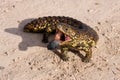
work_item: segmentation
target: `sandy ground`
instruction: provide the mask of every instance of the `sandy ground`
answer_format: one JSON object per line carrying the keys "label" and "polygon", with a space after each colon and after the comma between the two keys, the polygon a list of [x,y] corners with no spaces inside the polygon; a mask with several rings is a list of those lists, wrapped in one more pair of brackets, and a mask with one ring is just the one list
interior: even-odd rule
{"label": "sandy ground", "polygon": [[[120,0],[0,0],[0,80],[120,80]],[[51,51],[47,50],[46,46],[48,45],[41,42],[42,36],[41,34],[23,33],[22,29],[26,23],[30,22],[32,19],[44,16],[64,16],[69,16],[77,19],[89,25],[96,30],[100,38],[97,45],[97,48],[93,48],[93,52],[92,61],[89,63],[83,63],[79,57],[71,52],[69,52],[70,60],[66,62],[62,61],[58,56]]]}

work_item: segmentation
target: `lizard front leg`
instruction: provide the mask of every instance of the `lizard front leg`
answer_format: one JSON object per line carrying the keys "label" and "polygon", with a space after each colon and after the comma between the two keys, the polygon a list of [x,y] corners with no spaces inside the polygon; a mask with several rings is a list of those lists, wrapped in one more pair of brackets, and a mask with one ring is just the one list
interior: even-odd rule
{"label": "lizard front leg", "polygon": [[45,31],[43,34],[43,38],[42,42],[44,43],[48,43],[48,41],[49,33]]}
{"label": "lizard front leg", "polygon": [[88,62],[89,62],[92,56],[92,49],[91,48],[89,49],[85,49],[83,50],[86,54],[84,58],[83,57],[82,61],[87,63]]}
{"label": "lizard front leg", "polygon": [[67,47],[62,47],[61,50],[61,57],[64,61],[68,61],[69,59],[68,55],[67,57],[68,49]]}
{"label": "lizard front leg", "polygon": [[47,43],[48,43],[48,38],[50,34],[51,33],[55,31],[52,29],[50,24],[45,24],[46,27],[43,34],[43,38],[42,42]]}

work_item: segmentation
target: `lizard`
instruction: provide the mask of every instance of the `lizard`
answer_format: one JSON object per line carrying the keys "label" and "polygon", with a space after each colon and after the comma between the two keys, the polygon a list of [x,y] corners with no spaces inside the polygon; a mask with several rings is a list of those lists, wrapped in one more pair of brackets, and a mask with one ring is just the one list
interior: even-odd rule
{"label": "lizard", "polygon": [[63,23],[59,23],[58,25],[57,23],[57,30],[61,31],[62,33],[71,38],[68,40],[66,40],[60,43],[59,46],[60,44],[61,53],[63,56],[63,60],[68,60],[68,58],[67,53],[69,49],[72,49],[78,51],[84,51],[86,54],[82,60],[84,62],[89,62],[92,56],[92,47],[96,46],[96,42],[97,43],[99,38],[97,32],[90,27],[86,25],[84,25],[83,29],[79,29],[79,30],[68,24]]}
{"label": "lizard", "polygon": [[76,20],[78,19],[73,19],[72,17],[58,16],[47,16],[45,17],[40,17],[36,19],[35,19],[32,21],[26,24],[23,29],[24,32],[39,33],[43,33],[43,37],[42,42],[47,43],[48,43],[48,39],[49,35],[53,33],[54,35],[56,32],[56,27],[58,23],[65,23],[80,29],[82,29],[82,25],[81,27],[82,23],[83,22]]}

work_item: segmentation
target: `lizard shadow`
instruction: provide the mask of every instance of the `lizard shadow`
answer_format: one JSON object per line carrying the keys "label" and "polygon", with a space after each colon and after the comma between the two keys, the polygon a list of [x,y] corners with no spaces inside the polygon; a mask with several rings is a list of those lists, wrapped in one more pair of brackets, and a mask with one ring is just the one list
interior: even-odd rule
{"label": "lizard shadow", "polygon": [[11,28],[5,29],[5,32],[7,32],[11,34],[18,35],[16,36],[21,36],[22,40],[19,44],[18,46],[19,50],[25,51],[25,49],[26,51],[28,47],[38,46],[45,47],[46,47],[46,44],[45,44],[41,42],[42,38],[42,34],[40,33],[35,34],[37,33],[29,33],[23,32],[23,29],[24,25],[25,25],[29,22],[35,19],[31,18],[31,19],[27,19],[23,20],[20,22],[19,23],[18,28]]}

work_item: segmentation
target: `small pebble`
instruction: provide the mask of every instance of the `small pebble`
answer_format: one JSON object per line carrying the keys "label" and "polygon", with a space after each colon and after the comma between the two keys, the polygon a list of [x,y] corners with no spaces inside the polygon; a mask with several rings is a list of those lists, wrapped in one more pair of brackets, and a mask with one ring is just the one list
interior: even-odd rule
{"label": "small pebble", "polygon": [[105,36],[105,33],[102,33],[103,36]]}
{"label": "small pebble", "polygon": [[11,6],[14,8],[15,8],[15,5]]}
{"label": "small pebble", "polygon": [[95,3],[95,5],[99,5],[99,3]]}
{"label": "small pebble", "polygon": [[16,21],[19,23],[20,23],[20,21]]}
{"label": "small pebble", "polygon": [[96,68],[100,71],[102,71],[102,69],[100,68]]}
{"label": "small pebble", "polygon": [[3,54],[8,55],[8,53],[6,52]]}
{"label": "small pebble", "polygon": [[100,24],[102,23],[98,22],[99,25],[102,25]]}
{"label": "small pebble", "polygon": [[63,74],[59,75],[62,77],[65,75]]}
{"label": "small pebble", "polygon": [[87,11],[88,12],[90,12],[89,8]]}
{"label": "small pebble", "polygon": [[15,59],[13,59],[13,62],[15,62]]}
{"label": "small pebble", "polygon": [[31,70],[33,70],[33,67],[30,67]]}
{"label": "small pebble", "polygon": [[3,12],[7,12],[5,9]]}
{"label": "small pebble", "polygon": [[40,70],[40,68],[36,68],[39,70]]}
{"label": "small pebble", "polygon": [[29,65],[31,65],[31,62],[28,62]]}
{"label": "small pebble", "polygon": [[104,21],[107,23],[108,23],[108,21]]}

